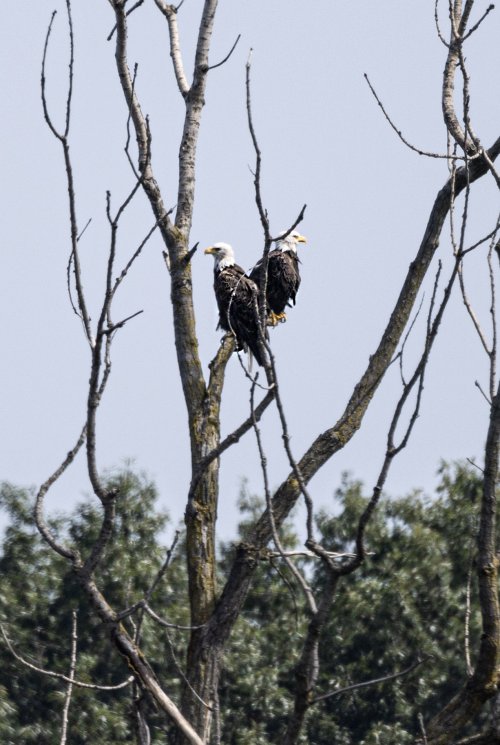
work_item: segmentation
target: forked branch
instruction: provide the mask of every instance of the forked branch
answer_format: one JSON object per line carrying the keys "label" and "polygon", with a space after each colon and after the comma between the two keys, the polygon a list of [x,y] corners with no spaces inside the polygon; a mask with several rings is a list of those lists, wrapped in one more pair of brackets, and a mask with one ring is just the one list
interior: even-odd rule
{"label": "forked branch", "polygon": [[89,312],[88,312],[84,293],[78,246],[79,233],[77,221],[73,172],[70,155],[70,151],[68,138],[70,125],[73,82],[74,51],[71,6],[70,0],[66,0],[70,43],[69,81],[66,102],[66,114],[64,131],[59,132],[53,123],[48,107],[46,96],[46,61],[49,42],[56,11],[52,15],[46,35],[42,61],[41,84],[41,93],[44,116],[46,122],[53,135],[61,143],[64,159],[69,200],[70,234],[71,245],[70,262],[73,267],[78,304],[78,313],[82,321],[87,339],[92,348],[95,342],[92,335]]}
{"label": "forked branch", "polygon": [[176,79],[179,90],[184,99],[189,94],[190,87],[185,74],[180,45],[177,21],[177,15],[178,7],[167,3],[163,0],[155,0],[155,3],[167,20],[170,40],[170,53],[172,60]]}

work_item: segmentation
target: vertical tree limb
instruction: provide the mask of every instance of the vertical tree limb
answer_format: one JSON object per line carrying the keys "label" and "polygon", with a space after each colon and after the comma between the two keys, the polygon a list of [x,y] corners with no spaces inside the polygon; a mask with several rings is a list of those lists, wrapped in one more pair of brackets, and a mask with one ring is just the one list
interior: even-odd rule
{"label": "vertical tree limb", "polygon": [[174,5],[168,4],[163,0],[155,0],[156,4],[167,20],[168,24],[170,40],[170,54],[172,59],[175,75],[180,93],[185,98],[189,92],[189,84],[185,75],[180,45],[177,21],[177,9]]}
{"label": "vertical tree limb", "polygon": [[428,745],[446,745],[460,734],[464,727],[480,710],[485,702],[496,693],[499,677],[498,671],[500,643],[500,612],[498,596],[498,561],[496,549],[496,493],[499,464],[500,418],[500,383],[491,406],[488,432],[485,450],[485,461],[478,541],[478,566],[477,570],[482,621],[482,631],[477,662],[473,674],[463,687],[444,709],[436,715],[427,728]]}
{"label": "vertical tree limb", "polygon": [[69,676],[70,682],[68,683],[63,713],[60,745],[66,745],[67,740],[68,718],[70,704],[72,695],[74,678],[76,669],[77,653],[77,615],[76,611],[72,611],[72,618],[71,647]]}

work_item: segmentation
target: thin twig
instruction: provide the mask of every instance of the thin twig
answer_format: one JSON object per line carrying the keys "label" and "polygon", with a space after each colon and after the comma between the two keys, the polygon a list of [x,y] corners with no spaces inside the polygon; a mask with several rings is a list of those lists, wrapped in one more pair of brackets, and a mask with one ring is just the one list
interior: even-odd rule
{"label": "thin twig", "polygon": [[234,51],[241,37],[241,33],[240,35],[239,33],[234,43],[229,52],[223,60],[216,64],[208,67],[208,70],[212,70],[217,68],[221,66],[226,63]]}
{"label": "thin twig", "polygon": [[[369,79],[368,75],[364,73],[364,77],[372,93],[384,115],[385,118],[391,127],[396,133],[402,142],[410,149],[420,155],[424,155],[426,157],[449,160],[449,155],[445,154],[441,154],[423,150],[411,144],[393,122],[377,94]],[[463,160],[463,156],[452,156],[457,160]]]}
{"label": "thin twig", "polygon": [[93,348],[94,342],[83,287],[82,276],[78,251],[78,238],[79,232],[77,224],[74,183],[72,165],[68,140],[70,119],[74,54],[71,9],[70,0],[66,0],[70,39],[70,56],[68,94],[66,100],[66,114],[65,129],[62,134],[54,127],[48,108],[46,97],[46,79],[45,74],[47,53],[49,41],[55,16],[55,10],[52,15],[47,32],[43,51],[41,77],[41,94],[44,117],[46,122],[54,136],[59,140],[63,149],[68,190],[70,221],[71,247],[71,259],[74,272],[78,300],[79,316],[81,318],[89,345]]}
{"label": "thin twig", "polygon": [[49,23],[46,35],[42,59],[41,82],[41,94],[44,117],[50,129],[55,137],[60,140],[62,136],[55,127],[53,123],[48,109],[45,90],[46,86],[45,69],[48,47],[53,25],[58,10],[54,10],[51,15],[51,19]]}
{"label": "thin twig", "polygon": [[307,204],[304,204],[301,209],[297,217],[291,226],[285,231],[281,233],[275,238],[271,238],[272,242],[286,238],[290,233],[292,233],[304,218],[305,214],[305,210],[307,209]]}
{"label": "thin twig", "polygon": [[45,676],[58,679],[75,686],[86,689],[106,691],[112,691],[122,689],[131,683],[135,679],[131,676],[121,683],[116,685],[108,686],[86,683],[67,676],[63,674],[41,668],[32,664],[16,652],[7,636],[3,627],[0,623],[0,631],[10,652],[15,658],[18,661],[26,667]]}
{"label": "thin twig", "polygon": [[[71,253],[68,260],[67,269],[67,287],[70,304],[75,314],[82,320],[82,316],[77,308],[75,303],[73,299],[71,287],[71,270],[73,263],[73,253]],[[93,218],[89,218],[83,229],[79,233],[76,240],[79,242],[89,226]]]}
{"label": "thin twig", "polygon": [[[266,556],[273,558],[277,558],[285,556],[288,557],[295,557],[319,559],[317,554],[311,551],[301,550],[297,550],[295,551],[284,551],[283,553],[270,551]],[[328,557],[334,560],[337,559],[353,558],[356,554],[349,552],[337,552],[327,551]]]}
{"label": "thin twig", "polygon": [[304,498],[307,512],[307,546],[316,552],[317,546],[314,541],[313,528],[313,501],[308,491],[300,469],[292,453],[290,445],[290,436],[278,384],[277,375],[274,356],[269,348],[270,363],[275,381],[275,398],[281,424],[282,432],[282,439],[287,456],[291,467],[299,484],[302,494]]}
{"label": "thin twig", "polygon": [[118,322],[114,323],[107,328],[103,330],[103,335],[109,334],[113,334],[116,330],[121,328],[130,320],[136,317],[144,312],[143,310],[139,310]]}
{"label": "thin twig", "polygon": [[[497,327],[496,304],[496,288],[495,275],[493,265],[493,252],[497,243],[496,240],[496,231],[491,240],[487,258],[490,287],[490,312],[492,332],[492,338],[490,360],[490,398],[493,400],[495,392],[497,357]],[[500,214],[497,223],[497,229],[500,228]]]}
{"label": "thin twig", "polygon": [[66,0],[66,4],[68,20],[68,24],[70,47],[70,59],[68,73],[68,92],[66,102],[66,117],[64,135],[65,140],[68,136],[70,127],[71,106],[73,87],[74,59],[74,40],[71,7],[70,0]]}
{"label": "thin twig", "polygon": [[485,392],[482,387],[478,380],[477,379],[474,383],[474,384],[478,389],[483,396],[489,407],[490,406],[491,408],[492,402],[492,401]]}
{"label": "thin twig", "polygon": [[[114,265],[117,248],[117,236],[119,221],[135,195],[140,185],[138,180],[118,209],[113,218],[111,214],[111,195],[109,190],[106,194],[106,212],[110,228],[110,245],[107,264],[105,293],[96,329],[96,336],[92,352],[92,358],[87,405],[87,465],[88,473],[94,492],[105,508],[105,515],[98,541],[94,545],[90,556],[86,563],[88,569],[94,570],[101,558],[106,545],[111,535],[114,516],[114,507],[111,503],[117,495],[107,491],[98,473],[96,458],[96,415],[104,389],[100,382],[101,371],[104,359],[105,367],[102,377],[103,382],[107,380],[110,370],[109,353],[112,335],[128,321],[140,314],[142,309],[113,324],[111,318],[111,306],[118,287],[154,231],[159,221],[152,227],[119,276],[113,282]],[[104,358],[103,355],[103,340],[105,340]]]}
{"label": "thin twig", "polygon": [[480,325],[479,321],[470,301],[465,285],[463,273],[463,267],[461,266],[459,270],[459,282],[463,303],[470,318],[483,348],[489,358],[490,356],[490,349],[485,335]]}
{"label": "thin twig", "polygon": [[145,601],[143,608],[146,612],[160,625],[165,629],[165,635],[170,651],[174,665],[179,675],[185,684],[198,701],[208,710],[212,710],[211,706],[205,702],[193,688],[186,676],[178,660],[171,640],[166,629],[192,630],[203,628],[204,625],[194,626],[184,626],[168,623],[158,616],[149,606]]}
{"label": "thin twig", "polygon": [[80,311],[79,311],[73,298],[71,284],[71,271],[73,264],[73,254],[71,251],[68,261],[66,270],[67,288],[68,295],[71,307],[73,311],[78,317],[82,322],[82,317]]}
{"label": "thin twig", "polygon": [[500,227],[500,215],[497,221],[497,223],[494,229],[487,234],[469,247],[463,249],[462,254],[464,256],[471,252],[475,250],[488,240],[495,239],[496,236]]}
{"label": "thin twig", "polygon": [[188,251],[183,259],[184,264],[188,264],[189,263],[196,252],[198,248],[199,244],[199,242],[198,242]]}
{"label": "thin twig", "polygon": [[139,616],[136,628],[134,632],[134,640],[137,645],[141,642],[141,630],[144,618],[145,609],[144,607],[145,603],[149,603],[155,590],[164,577],[168,569],[180,535],[180,531],[176,529],[171,546],[167,550],[165,559],[158,571],[150,586],[143,597],[145,598],[136,605],[142,609],[142,611]]}
{"label": "thin twig", "polygon": [[461,41],[466,41],[479,27],[492,10],[493,11],[495,8],[494,4],[490,4],[486,10],[480,18],[463,37]]}
{"label": "thin twig", "polygon": [[230,447],[238,442],[244,434],[245,434],[253,427],[253,418],[258,422],[274,397],[274,389],[267,392],[263,399],[255,408],[254,414],[249,416],[244,422],[231,433],[224,438],[221,442],[200,461],[193,475],[189,493],[193,494],[205,471],[213,460],[219,457]]}
{"label": "thin twig", "polygon": [[[126,125],[126,138],[124,150],[126,157],[137,182],[143,183],[143,176],[137,169],[130,153],[131,133],[132,109],[130,105],[129,108]],[[138,72],[138,64],[137,61],[134,65],[131,87],[131,95],[133,100],[135,94],[135,89]],[[148,144],[148,152],[150,146]]]}
{"label": "thin twig", "polygon": [[115,613],[114,618],[116,622],[120,622],[126,619],[130,619],[130,622],[134,628],[134,639],[137,644],[137,631],[136,626],[131,617],[140,610],[144,608],[145,601],[142,597],[142,599],[133,604],[134,605],[129,606],[122,611]]}
{"label": "thin twig", "polygon": [[438,12],[438,4],[439,0],[435,0],[434,15],[436,30],[439,38],[444,45],[444,46],[448,48],[449,46],[448,42],[445,39],[441,31],[439,23]]}
{"label": "thin twig", "polygon": [[424,720],[422,715],[419,711],[418,718],[419,726],[422,737],[422,745],[428,745],[428,743],[425,726]]}
{"label": "thin twig", "polygon": [[[126,16],[128,16],[143,4],[144,0],[137,0],[137,1],[134,6],[133,6],[126,12]],[[117,24],[116,23],[107,37],[106,40],[109,42],[112,38],[117,28]]]}
{"label": "thin twig", "polygon": [[251,413],[254,419],[253,426],[255,434],[260,458],[261,470],[263,475],[265,496],[271,527],[273,539],[275,545],[278,552],[294,576],[303,592],[310,611],[313,615],[317,613],[317,605],[311,588],[298,568],[285,553],[277,530],[273,512],[271,495],[269,487],[267,468],[267,459],[264,451],[259,428],[254,416],[254,400],[255,386],[251,386],[250,401]]}
{"label": "thin twig", "polygon": [[403,370],[403,360],[405,348],[409,337],[421,311],[425,297],[425,294],[423,294],[418,308],[404,337],[399,354],[399,363],[400,375],[403,386],[406,385]]}
{"label": "thin twig", "polygon": [[77,654],[77,611],[73,609],[72,616],[71,651],[70,656],[70,671],[69,676],[70,682],[68,684],[63,711],[61,735],[60,745],[66,745],[67,738],[68,720],[69,708],[71,700],[76,668]]}
{"label": "thin twig", "polygon": [[[273,558],[269,558],[269,565],[276,573],[281,580],[289,591],[293,606],[295,621],[296,629],[299,625],[299,610],[296,599],[296,595],[295,588],[293,584],[287,577],[285,573],[276,564],[273,560]],[[284,554],[287,552],[283,552]]]}
{"label": "thin twig", "polygon": [[171,546],[167,550],[165,559],[156,576],[145,595],[145,599],[149,604],[152,595],[159,584],[163,579],[169,567],[180,536],[180,531],[176,529]]}
{"label": "thin twig", "polygon": [[466,136],[468,135],[477,154],[480,154],[483,149],[480,140],[473,130],[470,118],[470,78],[467,70],[463,53],[463,40],[457,41],[457,54],[463,82],[462,89],[463,111],[463,119]]}
{"label": "thin twig", "polygon": [[470,458],[467,457],[466,459],[468,463],[478,470],[484,477],[484,469],[482,468]]}
{"label": "thin twig", "polygon": [[[270,232],[268,216],[263,204],[261,190],[261,153],[253,123],[251,101],[250,75],[252,50],[250,50],[249,56],[246,66],[246,98],[248,125],[256,156],[256,166],[254,179],[255,199],[264,233],[264,246],[260,283],[260,301],[259,316],[260,345],[263,351],[267,351],[269,361],[265,366],[268,383],[274,386],[274,395],[282,426],[282,437],[288,458],[305,500],[307,509],[307,525],[309,548],[316,551],[316,544],[313,538],[313,519],[312,500],[309,495],[298,466],[291,452],[287,425],[279,393],[275,363],[271,348],[264,333],[267,312],[266,294],[268,257],[272,239]],[[306,205],[304,205],[295,224],[290,231],[302,220]],[[271,511],[267,511],[271,520],[272,520]]]}
{"label": "thin twig", "polygon": [[350,685],[322,695],[314,698],[311,702],[312,705],[331,698],[341,694],[374,685],[386,682],[408,675],[433,656],[429,655],[424,655],[424,656],[408,667],[401,671],[367,681]]}
{"label": "thin twig", "polygon": [[190,682],[183,670],[177,658],[173,644],[168,633],[165,630],[165,635],[172,659],[174,666],[183,682],[197,700],[201,703],[203,707],[209,711],[213,710],[211,705],[205,702],[193,687]]}
{"label": "thin twig", "polygon": [[[99,493],[95,495],[101,500],[104,511],[101,527],[97,539],[93,544],[90,552],[81,570],[87,575],[91,576],[97,568],[103,556],[107,546],[113,534],[113,530],[116,513],[116,498],[119,492],[111,490],[106,491],[100,481],[98,484]],[[96,491],[96,486],[94,485],[94,491]]]}
{"label": "thin twig", "polygon": [[[356,557],[342,566],[339,570],[341,574],[349,574],[356,570],[364,560],[365,554],[364,537],[366,528],[379,501],[390,469],[394,458],[406,447],[419,415],[424,383],[425,374],[431,351],[435,340],[458,273],[458,269],[461,259],[459,254],[455,259],[455,264],[444,292],[443,299],[431,325],[432,313],[441,270],[437,271],[428,316],[427,329],[424,350],[411,378],[404,388],[395,409],[388,432],[386,452],[384,459],[376,484],[373,489],[372,495],[359,520],[356,538]],[[394,440],[396,429],[409,396],[415,386],[417,386],[416,401],[405,432],[396,446]]]}
{"label": "thin twig", "polygon": [[137,741],[137,745],[151,745],[151,739],[150,730],[144,713],[146,698],[140,687],[134,679],[134,683],[132,687],[132,704],[135,717],[135,726]]}
{"label": "thin twig", "polygon": [[89,218],[87,222],[77,237],[77,241],[79,242],[81,238],[89,226],[92,221],[92,218]]}
{"label": "thin twig", "polygon": [[[120,218],[122,214],[131,202],[134,197],[138,192],[142,184],[142,181],[139,177],[136,182],[130,191],[128,195],[124,200],[120,206],[114,218],[111,218],[110,214],[108,214],[108,218],[111,224],[118,224]],[[106,194],[110,194],[109,190]]]}
{"label": "thin twig", "polygon": [[[458,247],[456,243],[453,218],[454,214],[454,206],[450,211],[450,217],[451,239],[455,257],[459,253],[463,256],[482,242],[481,241],[464,250],[465,238],[465,230],[467,222],[469,198],[470,196],[469,171],[469,160],[466,152],[465,163],[465,169],[467,181],[465,193],[464,206],[461,223],[460,242]],[[491,354],[486,337],[480,326],[479,321],[470,302],[466,289],[463,272],[463,260],[459,266],[459,285],[464,305],[471,320],[481,343],[487,355],[491,358]],[[498,221],[496,228],[498,231]]]}
{"label": "thin twig", "polygon": [[66,470],[73,461],[85,441],[86,435],[86,425],[84,425],[75,446],[68,452],[65,458],[60,465],[41,486],[36,496],[34,512],[34,516],[37,527],[42,536],[51,547],[55,551],[64,558],[74,561],[77,559],[77,552],[65,546],[58,541],[46,522],[43,513],[44,500],[45,496],[51,487],[60,477]]}
{"label": "thin twig", "polygon": [[191,625],[184,625],[172,623],[167,621],[161,617],[157,614],[153,610],[146,601],[142,601],[142,606],[147,614],[161,626],[166,629],[172,629],[185,631],[198,630],[204,628],[207,624]]}
{"label": "thin twig", "polygon": [[466,596],[466,604],[464,624],[464,651],[467,675],[471,677],[474,671],[471,661],[470,648],[470,628],[471,606],[471,594],[472,576],[474,560],[473,560],[472,551],[470,554],[468,571],[467,575]]}
{"label": "thin twig", "polygon": [[135,261],[139,256],[145,246],[159,225],[159,221],[157,221],[150,230],[129,260],[118,277],[116,277],[114,285],[112,292],[115,293],[118,287],[126,276],[131,267]]}
{"label": "thin twig", "polygon": [[[264,232],[265,244],[265,248],[263,256],[263,276],[267,278],[267,258],[272,240],[270,233],[268,216],[263,204],[261,192],[261,152],[256,135],[253,123],[251,104],[250,77],[252,49],[250,49],[249,56],[246,65],[246,99],[248,126],[256,156],[256,167],[254,175],[255,199],[259,215]],[[265,287],[260,290],[265,290]]]}
{"label": "thin twig", "polygon": [[222,745],[222,742],[221,735],[222,737],[221,724],[220,703],[218,690],[216,686],[214,686],[213,695],[213,703],[214,733],[214,745]]}

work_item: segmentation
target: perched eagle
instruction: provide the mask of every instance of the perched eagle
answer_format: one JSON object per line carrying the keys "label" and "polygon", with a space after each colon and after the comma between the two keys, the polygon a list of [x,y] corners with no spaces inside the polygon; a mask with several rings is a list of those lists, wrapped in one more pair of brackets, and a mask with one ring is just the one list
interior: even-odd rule
{"label": "perched eagle", "polygon": [[219,325],[223,330],[232,332],[235,337],[237,350],[249,350],[259,365],[263,365],[262,357],[258,342],[258,308],[259,289],[255,282],[247,276],[242,268],[235,263],[233,248],[227,243],[219,242],[205,250],[205,254],[211,254],[214,258],[214,287],[219,313]]}
{"label": "perched eagle", "polygon": [[[280,321],[286,321],[285,307],[290,306],[290,300],[294,305],[297,292],[301,281],[299,269],[300,260],[297,254],[297,243],[307,243],[306,238],[296,231],[292,231],[288,236],[277,240],[275,249],[268,253],[268,273],[266,291],[267,301],[270,307],[271,315],[269,321],[273,326]],[[262,258],[250,272],[250,278],[260,287],[262,264]]]}

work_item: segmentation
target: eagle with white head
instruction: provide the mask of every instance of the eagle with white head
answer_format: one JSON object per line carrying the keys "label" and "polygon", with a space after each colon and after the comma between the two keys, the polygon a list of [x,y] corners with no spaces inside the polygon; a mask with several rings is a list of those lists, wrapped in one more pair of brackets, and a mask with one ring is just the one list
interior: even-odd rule
{"label": "eagle with white head", "polygon": [[258,310],[259,288],[252,279],[247,276],[242,268],[235,263],[234,252],[230,244],[219,242],[205,249],[205,253],[214,256],[214,289],[219,311],[219,325],[223,330],[232,332],[236,340],[236,349],[250,351],[260,366],[264,365],[258,341],[259,337],[259,325]]}
{"label": "eagle with white head", "polygon": [[[296,295],[301,282],[299,267],[300,260],[297,253],[298,243],[306,243],[308,239],[295,230],[286,235],[282,230],[283,237],[276,240],[276,248],[268,253],[268,263],[266,293],[266,298],[271,311],[269,321],[271,325],[286,321],[285,308],[295,304]],[[253,268],[250,273],[250,278],[260,287],[262,271],[262,258]]]}

